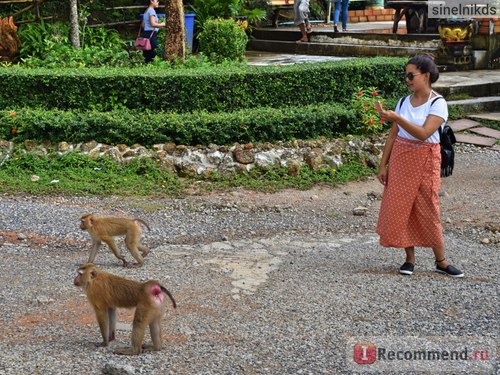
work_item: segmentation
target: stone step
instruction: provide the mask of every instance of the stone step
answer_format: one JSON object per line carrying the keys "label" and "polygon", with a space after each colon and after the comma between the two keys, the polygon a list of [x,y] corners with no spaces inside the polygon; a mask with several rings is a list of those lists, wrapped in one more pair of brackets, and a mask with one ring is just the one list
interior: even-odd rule
{"label": "stone step", "polygon": [[[351,32],[333,33],[333,26],[329,29],[317,28],[313,26],[313,32],[311,35],[312,38],[323,35],[333,38],[339,38],[350,37],[369,41],[374,40],[412,42],[412,43],[419,42],[423,43],[433,40],[439,39],[439,34],[433,34],[380,34],[365,32]],[[257,28],[252,30],[252,39],[262,41],[266,40],[283,41],[295,41],[300,38],[300,33],[296,27],[279,29],[269,28]]]}
{"label": "stone step", "polygon": [[484,120],[499,122],[500,124],[500,112],[491,112],[489,113],[484,113],[472,114],[468,116],[468,117],[472,119],[476,119],[479,121],[483,119]]}
{"label": "stone step", "polygon": [[434,49],[414,47],[380,46],[375,45],[349,44],[317,43],[312,42],[306,43],[296,43],[296,38],[292,41],[274,40],[263,40],[255,39],[249,41],[247,48],[251,50],[279,53],[297,54],[352,57],[373,57],[377,56],[406,57],[409,55],[414,55],[420,53],[435,53]]}
{"label": "stone step", "polygon": [[462,134],[458,133],[460,134],[455,134],[456,140],[459,143],[467,143],[476,145],[480,146],[491,147],[495,145],[496,144],[496,140],[495,138],[485,137],[469,134]]}
{"label": "stone step", "polygon": [[471,132],[484,136],[497,139],[500,139],[500,131],[498,131],[498,130],[486,127],[476,127],[470,129]]}
{"label": "stone step", "polygon": [[466,130],[475,127],[482,125],[479,122],[468,119],[460,119],[458,120],[450,121],[448,122],[449,126],[453,129],[454,132],[458,132]]}
{"label": "stone step", "polygon": [[[496,144],[500,138],[500,131],[495,129],[484,126],[479,122],[469,118],[465,118],[447,122],[453,130],[458,143],[465,143],[477,145],[477,146],[490,147],[495,150],[500,150],[500,145]],[[481,118],[485,118],[490,121],[496,118],[500,118],[500,113],[482,113],[473,117]]]}
{"label": "stone step", "polygon": [[500,96],[488,96],[484,97],[480,97],[467,99],[457,100],[451,100],[447,102],[450,107],[459,107],[463,109],[463,111],[469,114],[473,113],[484,112],[495,112],[500,111]]}

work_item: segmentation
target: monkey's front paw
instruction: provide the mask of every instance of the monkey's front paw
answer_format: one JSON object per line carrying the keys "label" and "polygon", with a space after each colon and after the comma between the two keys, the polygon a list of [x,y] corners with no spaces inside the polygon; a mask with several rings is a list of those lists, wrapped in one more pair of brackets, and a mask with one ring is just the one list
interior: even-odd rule
{"label": "monkey's front paw", "polygon": [[126,267],[131,268],[139,268],[143,266],[143,264],[139,263],[134,263],[132,264],[128,264],[128,266]]}
{"label": "monkey's front paw", "polygon": [[126,347],[122,348],[118,348],[112,352],[115,354],[120,355],[136,355],[141,353],[134,352],[136,351],[132,348]]}
{"label": "monkey's front paw", "polygon": [[143,353],[156,351],[160,351],[161,349],[162,348],[157,348],[152,344],[143,344],[142,347],[142,351]]}

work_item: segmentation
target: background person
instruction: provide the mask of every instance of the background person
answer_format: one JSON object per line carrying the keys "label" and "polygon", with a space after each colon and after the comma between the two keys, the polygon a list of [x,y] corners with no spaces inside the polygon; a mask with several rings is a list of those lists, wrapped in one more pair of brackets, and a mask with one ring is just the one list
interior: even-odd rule
{"label": "background person", "polygon": [[438,69],[431,56],[423,54],[411,58],[406,65],[405,74],[406,83],[412,92],[410,96],[401,99],[397,106],[397,111],[386,110],[379,108],[380,120],[393,122],[385,145],[377,176],[380,182],[385,186],[377,226],[377,232],[380,236],[380,244],[385,247],[405,248],[406,259],[399,272],[405,275],[412,275],[415,263],[415,246],[431,247],[434,253],[437,272],[446,274],[453,277],[463,277],[463,273],[446,261],[442,226],[440,215],[439,199],[441,163],[440,144],[438,128],[444,124],[448,117],[448,108],[445,99],[434,91],[431,86],[439,77]]}
{"label": "background person", "polygon": [[346,32],[347,30],[348,10],[349,0],[335,0],[334,3],[333,21],[334,25],[334,32],[338,32],[338,26],[340,13],[342,13],[342,31]]}
{"label": "background person", "polygon": [[160,27],[165,27],[165,22],[159,23],[158,21],[158,17],[155,10],[159,5],[159,0],[148,0],[148,7],[145,11],[143,15],[142,28],[141,36],[146,38],[150,38],[152,49],[148,51],[143,51],[144,58],[146,63],[150,62],[155,59],[156,54],[155,50],[158,45],[157,35]]}
{"label": "background person", "polygon": [[[296,43],[308,43],[308,34],[312,32],[312,27],[309,21],[309,0],[295,0],[294,5],[294,25],[299,27],[301,34],[301,38]],[[288,4],[290,0],[285,0],[285,3]]]}

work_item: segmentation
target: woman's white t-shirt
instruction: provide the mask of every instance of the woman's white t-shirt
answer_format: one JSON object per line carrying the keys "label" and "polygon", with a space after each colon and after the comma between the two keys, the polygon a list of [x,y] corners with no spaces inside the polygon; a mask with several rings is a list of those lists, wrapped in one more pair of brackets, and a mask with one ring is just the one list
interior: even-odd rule
{"label": "woman's white t-shirt", "polygon": [[159,28],[155,28],[151,25],[150,18],[152,16],[154,16],[156,22],[158,22],[158,17],[156,13],[155,9],[151,8],[148,7],[143,16],[144,27],[144,31],[153,31],[153,30],[157,32],[159,31]]}
{"label": "woman's white t-shirt", "polygon": [[[396,112],[413,124],[420,126],[424,124],[426,119],[429,114],[435,115],[443,119],[441,126],[444,126],[448,118],[448,108],[446,100],[440,95],[431,98],[426,102],[419,106],[413,107],[411,103],[410,96],[403,98],[398,102]],[[408,139],[415,140],[419,140],[411,135],[400,126],[398,124],[398,136]],[[438,129],[424,142],[436,143],[440,143],[440,139]],[[401,106],[401,100],[404,100]]]}

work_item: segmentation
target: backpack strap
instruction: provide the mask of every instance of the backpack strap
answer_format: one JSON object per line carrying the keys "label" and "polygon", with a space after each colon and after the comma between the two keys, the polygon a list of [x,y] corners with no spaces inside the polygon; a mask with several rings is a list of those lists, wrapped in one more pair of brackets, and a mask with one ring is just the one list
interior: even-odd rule
{"label": "backpack strap", "polygon": [[437,96],[437,97],[433,99],[430,105],[431,106],[439,99],[444,99],[443,96]]}
{"label": "backpack strap", "polygon": [[398,111],[400,110],[402,105],[408,96],[404,96],[406,97],[401,98],[399,102]]}

